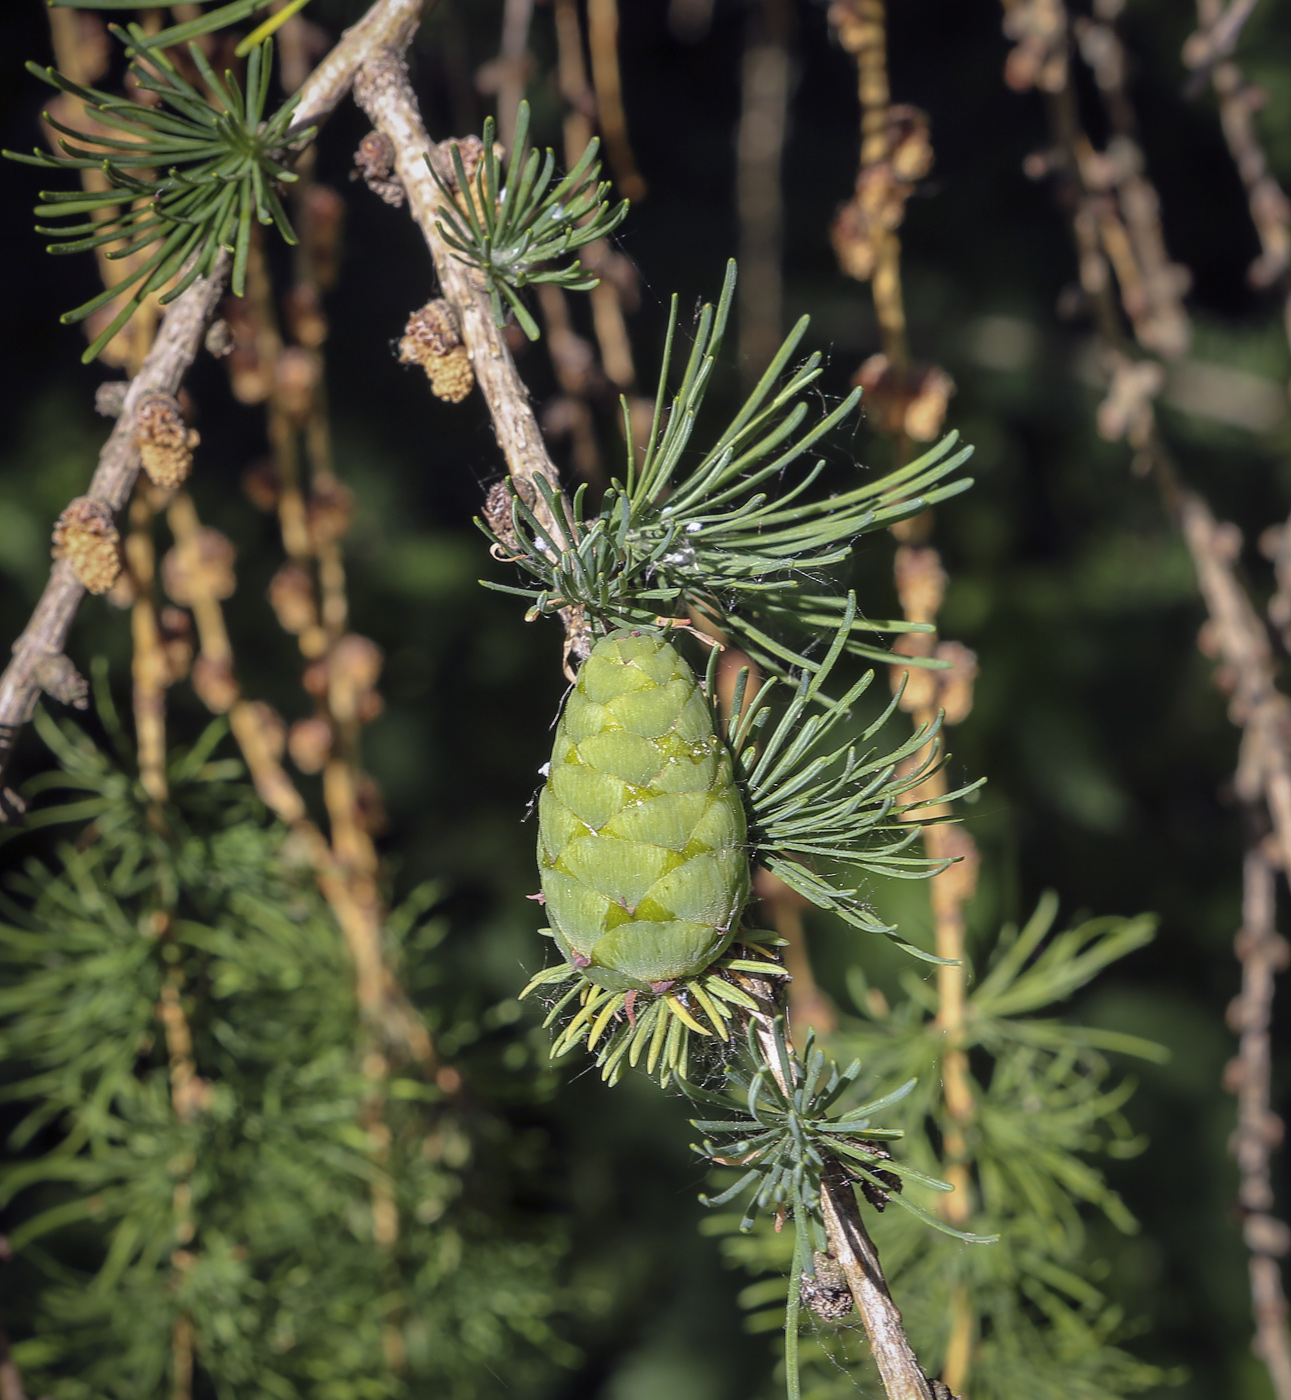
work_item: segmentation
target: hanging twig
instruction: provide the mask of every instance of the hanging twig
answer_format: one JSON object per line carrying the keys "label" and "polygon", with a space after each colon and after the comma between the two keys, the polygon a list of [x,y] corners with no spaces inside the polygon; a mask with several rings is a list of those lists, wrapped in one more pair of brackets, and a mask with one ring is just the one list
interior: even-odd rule
{"label": "hanging twig", "polygon": [[608,158],[623,197],[636,201],[644,197],[647,187],[636,167],[629,140],[622,100],[621,78],[618,57],[619,0],[589,0],[587,8],[588,34],[593,78],[597,99],[598,119]]}
{"label": "hanging twig", "polygon": [[1258,0],[1230,0],[1229,6],[1221,11],[1219,2],[1209,4],[1210,17],[1208,22],[1186,42],[1183,51],[1183,59],[1186,65],[1195,70],[1204,70],[1232,53],[1243,28],[1258,4]]}
{"label": "hanging twig", "polygon": [[1238,1054],[1225,1071],[1225,1085],[1238,1096],[1238,1124],[1232,1147],[1240,1172],[1239,1200],[1244,1238],[1250,1252],[1249,1271],[1256,1332],[1252,1347],[1268,1369],[1276,1400],[1291,1400],[1291,1342],[1287,1326],[1288,1303],[1282,1285],[1280,1261],[1291,1247],[1291,1230],[1273,1214],[1274,1196],[1270,1168],[1270,1150],[1282,1137],[1282,1123],[1270,1107],[1270,1031],[1275,974],[1288,965],[1289,945],[1274,929],[1276,874],[1255,833],[1244,860],[1243,924],[1234,944],[1242,969],[1241,990],[1228,1009],[1229,1024],[1240,1036]]}
{"label": "hanging twig", "polygon": [[739,217],[739,350],[741,375],[749,389],[756,384],[782,340],[783,252],[782,164],[787,123],[790,82],[789,39],[793,22],[792,10],[781,0],[763,0],[760,9],[751,9],[746,20],[747,34],[741,77],[742,106],[737,139],[737,205]]}
{"label": "hanging twig", "polygon": [[[1275,858],[1262,842],[1248,851],[1244,868],[1244,925],[1236,943],[1242,967],[1242,991],[1229,1015],[1243,1040],[1227,1081],[1239,1094],[1239,1123],[1235,1146],[1242,1174],[1240,1202],[1245,1216],[1257,1348],[1280,1400],[1291,1400],[1291,1357],[1286,1328],[1287,1309],[1277,1260],[1291,1242],[1286,1226],[1271,1215],[1268,1158],[1271,1145],[1270,1074],[1267,1035],[1273,973],[1284,962],[1285,944],[1274,932],[1273,861],[1291,878],[1291,701],[1277,689],[1270,635],[1235,572],[1243,541],[1235,525],[1218,523],[1203,498],[1180,487],[1175,466],[1159,433],[1152,401],[1161,377],[1140,374],[1132,395],[1128,376],[1156,366],[1132,360],[1109,281],[1086,270],[1103,254],[1081,214],[1090,208],[1089,164],[1080,157],[1089,144],[1080,128],[1078,104],[1066,74],[1050,105],[1058,167],[1076,187],[1072,227],[1081,264],[1081,276],[1113,374],[1110,396],[1099,412],[1100,428],[1108,438],[1125,435],[1138,450],[1137,462],[1155,477],[1166,510],[1182,531],[1209,617],[1200,639],[1204,651],[1221,662],[1217,680],[1232,697],[1229,717],[1243,730],[1235,785],[1254,825],[1269,814]],[[1211,20],[1205,52],[1196,44],[1192,54],[1198,65],[1227,51],[1252,6],[1238,0],[1218,19],[1215,5],[1202,0],[1201,15]],[[1123,91],[1104,74],[1099,81],[1114,123],[1126,129],[1132,118]],[[1124,55],[1118,49],[1112,56],[1115,73],[1123,72]],[[1138,335],[1141,327],[1128,304],[1125,308]],[[1216,32],[1222,18],[1229,28]]]}

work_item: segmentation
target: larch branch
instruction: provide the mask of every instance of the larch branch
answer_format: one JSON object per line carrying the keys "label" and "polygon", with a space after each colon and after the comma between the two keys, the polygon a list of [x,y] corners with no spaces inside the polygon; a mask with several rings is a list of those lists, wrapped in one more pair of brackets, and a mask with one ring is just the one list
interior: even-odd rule
{"label": "larch branch", "polygon": [[[230,259],[222,253],[209,276],[197,279],[168,309],[152,348],[129,385],[120,416],[103,450],[86,496],[117,513],[128,500],[141,465],[135,442],[137,408],[145,395],[156,392],[174,395],[197,354],[205,327],[223,295]],[[22,809],[19,799],[3,786],[4,771],[21,728],[29,721],[47,676],[67,671],[60,664],[64,643],[85,592],[66,560],[56,562],[35,611],[13,648],[13,658],[0,676],[0,822]],[[302,87],[294,124],[297,130],[318,123],[344,98],[362,66],[377,49],[406,46],[432,0],[378,0],[361,20],[349,29]]]}

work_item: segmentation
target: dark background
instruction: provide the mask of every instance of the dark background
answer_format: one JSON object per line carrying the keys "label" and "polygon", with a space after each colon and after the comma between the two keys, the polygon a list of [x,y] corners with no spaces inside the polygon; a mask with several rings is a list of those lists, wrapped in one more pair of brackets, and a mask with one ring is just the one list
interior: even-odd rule
{"label": "dark background", "polygon": [[[1144,1227],[1137,1237],[1095,1236],[1111,1263],[1106,1286],[1145,1327],[1134,1346],[1150,1359],[1190,1368],[1178,1397],[1266,1397],[1269,1384],[1249,1354],[1249,1308],[1228,1141],[1235,1106],[1217,1085],[1235,1043],[1223,1017],[1239,978],[1231,941],[1239,921],[1240,829],[1227,792],[1237,739],[1194,640],[1203,615],[1186,555],[1150,482],[1131,474],[1128,449],[1096,437],[1088,320],[1056,310],[1075,268],[1066,225],[1049,188],[1022,175],[1022,158],[1048,141],[1042,99],[1004,87],[1000,7],[985,0],[910,0],[891,9],[889,42],[893,97],[929,111],[937,166],[907,210],[903,262],[914,356],[947,367],[959,387],[947,421],[976,446],[976,489],[939,510],[934,536],[951,576],[942,632],[975,648],[981,667],[974,713],[953,738],[958,769],[990,782],[965,816],[985,856],[980,892],[969,915],[976,938],[1028,913],[1043,890],[1057,890],[1065,917],[1157,911],[1157,942],[1102,978],[1076,1009],[1086,1020],[1156,1037],[1173,1051],[1168,1065],[1143,1067],[1130,1115],[1151,1146],[1109,1171]],[[385,712],[367,734],[365,753],[391,818],[383,841],[396,891],[430,875],[447,882],[454,927],[442,953],[464,999],[509,997],[544,957],[534,933],[532,827],[523,821],[563,689],[556,624],[525,625],[512,601],[477,587],[478,576],[503,577],[470,522],[501,466],[481,398],[444,406],[393,353],[405,318],[432,290],[428,260],[415,226],[346,178],[363,122],[347,103],[322,132],[319,175],[345,193],[349,208],[342,276],[329,298],[328,386],[339,470],[361,503],[347,548],[354,625],[386,651]],[[558,1393],[607,1400],[736,1400],[763,1384],[770,1350],[741,1332],[734,1277],[696,1230],[698,1182],[681,1105],[632,1080],[613,1094],[576,1069],[543,1126],[561,1170],[553,1188],[575,1229],[574,1269],[604,1282],[605,1309],[578,1326],[588,1362]],[[642,300],[630,326],[647,389],[655,371],[669,295],[689,309],[716,292],[736,241],[734,140],[747,5],[718,0],[710,33],[694,44],[670,36],[664,4],[621,0],[621,50],[630,137],[649,191],[617,236],[641,274]],[[87,481],[106,427],[91,408],[103,371],[80,366],[81,334],[56,319],[97,287],[92,259],[50,259],[30,226],[39,174],[5,162],[0,354],[0,634],[16,637],[45,578],[49,524]],[[1251,292],[1244,273],[1258,246],[1209,94],[1187,102],[1179,51],[1194,21],[1189,6],[1131,0],[1120,23],[1134,62],[1131,90],[1172,256],[1192,269],[1193,360],[1244,370],[1280,396],[1291,369],[1277,298]],[[854,180],[858,144],[854,63],[829,40],[823,4],[796,5],[796,79],[784,171],[786,323],[811,312],[807,348],[827,351],[823,395],[833,401],[878,342],[868,289],[837,273],[827,225]],[[193,489],[200,513],[239,545],[239,591],[228,607],[244,688],[294,718],[306,711],[295,662],[262,598],[281,557],[274,526],[240,495],[241,472],[264,452],[262,414],[230,400],[222,369],[204,356],[190,382],[203,442]],[[1288,417],[1255,431],[1189,412],[1167,388],[1161,420],[1184,477],[1245,531],[1248,578],[1261,597],[1271,583],[1253,542],[1291,506]],[[415,77],[433,136],[476,130],[486,108],[463,79],[497,52],[499,4],[442,5],[419,40]],[[21,71],[23,58],[48,61],[47,23],[37,0],[6,0],[0,11],[0,144],[30,150],[45,90]],[[1247,27],[1239,58],[1270,95],[1259,127],[1276,172],[1291,180],[1291,20],[1267,5]],[[127,617],[95,599],[84,607],[69,649],[80,665],[99,652],[126,675]],[[560,144],[550,11],[539,6],[531,37],[536,138]],[[842,967],[874,951],[822,917],[810,920],[818,968],[843,1003]],[[892,613],[891,541],[873,536],[859,553],[855,582],[871,614]],[[834,460],[883,464],[887,448],[865,421],[833,444]],[[874,899],[918,938],[928,923],[920,897],[875,888]],[[520,364],[539,404],[556,388],[542,345],[524,351]],[[170,694],[173,734],[195,733],[205,714],[183,686]],[[309,15],[335,33],[360,5],[316,0]],[[1279,1030],[1275,1094],[1285,1105],[1286,1035]],[[729,403],[735,388],[733,340],[716,396]],[[601,416],[606,453],[616,451],[609,404]],[[21,753],[28,770],[44,761],[30,736]]]}

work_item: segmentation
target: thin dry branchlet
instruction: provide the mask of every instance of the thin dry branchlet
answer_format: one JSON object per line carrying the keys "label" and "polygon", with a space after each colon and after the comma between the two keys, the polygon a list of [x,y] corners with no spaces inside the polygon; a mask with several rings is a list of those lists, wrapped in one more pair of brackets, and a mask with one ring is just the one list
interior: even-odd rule
{"label": "thin dry branchlet", "polygon": [[435,298],[409,317],[400,346],[400,360],[404,363],[421,365],[426,373],[436,396],[449,402],[460,402],[468,396],[475,383],[469,352],[463,341],[457,317],[447,301]]}
{"label": "thin dry branchlet", "polygon": [[67,559],[77,580],[89,593],[102,594],[110,590],[122,571],[121,540],[111,509],[104,503],[85,496],[75,499],[65,508],[54,527],[52,538],[52,554],[55,559]]}
{"label": "thin dry branchlet", "polygon": [[304,567],[294,563],[287,563],[275,574],[268,591],[269,601],[281,627],[291,635],[299,635],[316,624],[317,616],[312,578]]}
{"label": "thin dry branchlet", "polygon": [[870,280],[876,269],[884,236],[898,228],[903,221],[905,206],[918,181],[928,174],[934,162],[927,115],[909,104],[894,104],[885,109],[883,140],[886,158],[865,164],[859,171],[852,199],[841,207],[831,229],[831,239],[842,271],[858,280]]}
{"label": "thin dry branchlet", "polygon": [[200,442],[199,434],[185,425],[182,411],[178,402],[173,396],[162,393],[151,393],[142,398],[136,411],[134,443],[138,450],[143,468],[151,482],[158,487],[169,490],[179,486],[191,473],[194,449]]}

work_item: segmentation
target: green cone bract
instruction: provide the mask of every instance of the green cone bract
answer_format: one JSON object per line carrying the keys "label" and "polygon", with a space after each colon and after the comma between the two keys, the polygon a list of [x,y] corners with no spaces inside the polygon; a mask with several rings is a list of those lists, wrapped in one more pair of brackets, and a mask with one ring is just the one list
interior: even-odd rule
{"label": "green cone bract", "polygon": [[659,632],[619,631],[599,641],[582,666],[559,723],[547,781],[540,798],[538,856],[547,911],[560,951],[593,982],[612,991],[638,989],[703,972],[729,945],[750,892],[745,812],[734,782],[729,753],[715,732],[710,709],[691,667]]}

